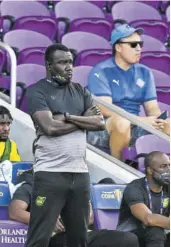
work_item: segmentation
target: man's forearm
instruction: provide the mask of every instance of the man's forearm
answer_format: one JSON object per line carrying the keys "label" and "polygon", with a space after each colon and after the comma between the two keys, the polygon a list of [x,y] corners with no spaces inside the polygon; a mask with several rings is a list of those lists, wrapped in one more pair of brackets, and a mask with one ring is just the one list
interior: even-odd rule
{"label": "man's forearm", "polygon": [[170,229],[170,218],[162,215],[156,214],[150,214],[148,217],[148,224],[149,226],[153,226],[160,227],[166,229]]}
{"label": "man's forearm", "polygon": [[99,115],[91,116],[81,116],[69,115],[68,119],[67,117],[67,122],[68,122],[72,123],[78,126],[79,128],[87,130],[104,130],[105,128],[105,123],[103,117]]}
{"label": "man's forearm", "polygon": [[62,121],[58,121],[54,120],[48,130],[48,135],[51,136],[60,136],[71,133],[72,132],[78,129],[78,128],[75,124],[71,123],[69,123]]}
{"label": "man's forearm", "polygon": [[30,220],[30,213],[26,211],[22,211],[18,210],[14,213],[9,213],[9,219],[14,220],[12,221],[17,221],[25,224],[28,225]]}

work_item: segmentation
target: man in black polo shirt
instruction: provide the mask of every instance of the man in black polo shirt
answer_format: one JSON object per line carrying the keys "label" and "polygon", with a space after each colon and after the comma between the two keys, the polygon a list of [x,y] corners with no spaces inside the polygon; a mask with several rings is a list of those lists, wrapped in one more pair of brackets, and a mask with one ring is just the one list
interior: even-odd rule
{"label": "man in black polo shirt", "polygon": [[118,225],[117,229],[123,231],[130,231],[136,233],[139,239],[141,246],[150,247],[164,247],[165,241],[165,229],[170,229],[170,225],[169,198],[168,188],[170,185],[170,164],[169,157],[163,153],[158,151],[156,151],[148,154],[145,159],[146,177],[132,181],[125,189],[121,205]]}
{"label": "man in black polo shirt", "polygon": [[[29,224],[30,216],[30,212],[31,196],[33,181],[33,170],[28,171],[24,172],[18,177],[18,183],[22,183],[20,187],[16,190],[10,203],[8,208],[9,218],[16,221],[23,223],[27,225]],[[135,234],[131,233],[125,233],[117,231],[111,230],[101,230],[99,231],[88,231],[88,247],[120,247],[118,246],[125,247],[138,247],[138,240]],[[50,240],[48,247],[68,247],[66,244],[66,238],[65,229],[59,217],[56,222],[56,225],[54,230],[53,235]],[[92,207],[90,202],[89,224],[92,225],[94,221],[94,217]],[[100,182],[111,182],[111,178],[107,178]]]}
{"label": "man in black polo shirt", "polygon": [[71,247],[85,247],[88,221],[89,209],[90,190],[88,169],[85,161],[86,147],[86,130],[103,130],[105,125],[103,117],[100,111],[95,105],[89,92],[79,84],[71,82],[73,65],[73,58],[68,48],[60,44],[54,44],[47,48],[45,55],[45,60],[47,72],[47,77],[41,80],[29,88],[27,92],[27,103],[30,114],[36,127],[37,138],[34,144],[35,156],[34,173],[35,171],[31,209],[31,214],[26,247],[47,247],[58,216],[60,213],[65,226],[68,242]]}

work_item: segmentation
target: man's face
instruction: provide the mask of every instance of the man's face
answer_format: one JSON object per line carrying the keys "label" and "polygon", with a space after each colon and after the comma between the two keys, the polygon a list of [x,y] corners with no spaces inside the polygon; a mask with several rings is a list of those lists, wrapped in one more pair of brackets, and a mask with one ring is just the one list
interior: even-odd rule
{"label": "man's face", "polygon": [[65,80],[63,81],[71,81],[73,68],[73,58],[71,52],[67,52],[58,50],[54,52],[52,62],[50,64],[50,72],[52,76],[59,76]]}
{"label": "man's face", "polygon": [[170,162],[169,157],[165,154],[159,154],[161,155],[157,155],[154,159],[150,167],[156,171],[160,173],[164,172],[162,171],[168,168],[170,169]]}
{"label": "man's face", "polygon": [[0,139],[2,140],[6,140],[7,139],[9,135],[10,127],[11,123],[9,122],[0,122]]}
{"label": "man's face", "polygon": [[[130,64],[134,64],[139,62],[140,57],[142,49],[140,46],[142,43],[140,35],[138,33],[134,33],[128,37],[124,38],[121,39],[119,43],[115,45],[116,50],[120,55],[124,61]],[[141,43],[138,43],[139,42]]]}

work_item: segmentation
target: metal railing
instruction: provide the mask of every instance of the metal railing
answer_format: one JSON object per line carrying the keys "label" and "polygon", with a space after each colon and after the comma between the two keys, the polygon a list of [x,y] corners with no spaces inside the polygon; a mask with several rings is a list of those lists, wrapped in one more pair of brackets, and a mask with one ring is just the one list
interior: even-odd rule
{"label": "metal railing", "polygon": [[157,130],[150,125],[144,123],[139,120],[131,114],[121,108],[117,106],[104,101],[105,100],[100,99],[99,97],[93,96],[93,98],[97,104],[100,104],[106,107],[110,110],[125,118],[131,122],[132,123],[141,127],[151,133],[156,135],[161,138],[169,142],[170,142],[170,137],[162,132],[158,130]]}
{"label": "metal railing", "polygon": [[11,76],[10,93],[10,101],[12,106],[16,107],[16,71],[17,63],[16,56],[12,48],[6,44],[1,42],[0,43],[0,47],[4,49],[8,52],[10,58],[11,64]]}

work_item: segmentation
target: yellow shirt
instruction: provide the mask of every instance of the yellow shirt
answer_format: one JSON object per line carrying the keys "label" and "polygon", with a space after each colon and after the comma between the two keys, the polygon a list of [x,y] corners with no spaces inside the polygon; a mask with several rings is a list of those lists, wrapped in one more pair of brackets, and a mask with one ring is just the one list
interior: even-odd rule
{"label": "yellow shirt", "polygon": [[[10,161],[14,162],[21,161],[21,158],[18,152],[16,143],[12,140],[10,138],[11,144],[11,150],[10,157]],[[5,148],[5,142],[0,142],[0,157],[2,156]]]}

